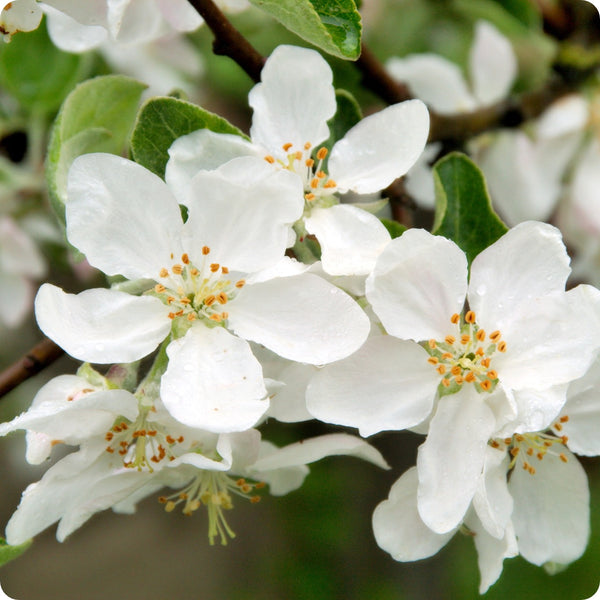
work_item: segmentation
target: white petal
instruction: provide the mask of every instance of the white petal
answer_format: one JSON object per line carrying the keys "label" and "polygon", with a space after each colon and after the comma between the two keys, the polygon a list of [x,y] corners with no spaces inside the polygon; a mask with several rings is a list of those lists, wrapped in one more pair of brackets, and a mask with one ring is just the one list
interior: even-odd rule
{"label": "white petal", "polygon": [[189,217],[184,228],[193,241],[188,249],[192,257],[202,258],[202,246],[208,246],[217,261],[231,270],[253,272],[275,265],[282,259],[288,243],[290,226],[302,215],[304,205],[303,190],[300,178],[287,171],[273,169],[267,162],[251,157],[242,157],[230,161],[217,170],[200,172],[193,178],[187,202]]}
{"label": "white petal", "polygon": [[548,562],[567,564],[583,555],[588,539],[590,530],[589,517],[589,492],[586,474],[574,455],[566,449],[561,448],[568,461],[564,463],[559,458],[549,451],[542,460],[534,462],[535,472],[534,476],[522,468],[515,468],[510,479],[509,488],[514,499],[513,521],[521,555],[532,564],[541,565]]}
{"label": "white petal", "polygon": [[362,348],[349,358],[324,368],[315,375],[307,389],[307,408],[312,415],[322,421],[359,428],[360,435],[367,436],[385,430],[399,430],[411,427],[423,421],[430,414],[440,377],[433,367],[427,361],[428,356],[424,349],[413,342],[399,340],[391,336],[377,336],[367,340]]}
{"label": "white petal", "polygon": [[85,52],[98,47],[108,38],[108,31],[103,27],[95,25],[87,25],[78,21],[70,15],[62,12],[46,4],[42,4],[42,8],[47,18],[48,33],[53,43],[63,51],[77,53]]}
{"label": "white petal", "polygon": [[483,21],[477,21],[475,28],[475,36],[469,57],[471,81],[474,93],[478,103],[485,106],[504,99],[510,91],[518,70],[516,57],[509,40],[504,36],[490,23]]}
{"label": "white petal", "polygon": [[515,311],[529,304],[535,299],[557,291],[564,291],[566,281],[570,273],[569,259],[559,230],[549,224],[534,222],[524,222],[511,229],[493,244],[479,254],[472,263],[469,290],[469,303],[472,310],[476,312],[478,322],[486,328],[503,330],[504,321],[510,320]]}
{"label": "white petal", "polygon": [[23,276],[0,272],[0,322],[10,328],[19,326],[31,311],[33,304],[34,289],[32,283]]}
{"label": "white petal", "polygon": [[156,6],[154,0],[108,0],[108,27],[113,39],[122,44],[140,44],[156,38],[168,31]]}
{"label": "white petal", "polygon": [[259,147],[249,142],[240,136],[231,134],[216,133],[208,129],[201,129],[176,139],[168,150],[170,157],[166,165],[165,180],[182,204],[187,198],[187,190],[193,177],[201,170],[212,170],[217,168],[232,159],[242,156],[253,156],[260,157],[264,156]]}
{"label": "white petal", "polygon": [[285,358],[311,364],[323,364],[344,358],[358,349],[366,339],[370,328],[369,319],[356,302],[344,292],[317,276],[309,273],[295,276],[283,277],[251,285],[244,286],[236,299],[229,306],[229,323],[234,332],[241,337],[264,345],[274,352]]}
{"label": "white petal", "polygon": [[411,229],[389,243],[380,256],[373,272],[366,280],[366,296],[389,334],[418,341],[429,339],[442,339],[452,331],[451,316],[462,311],[467,287],[467,262],[465,254],[452,242],[445,238],[432,235],[424,230]]}
{"label": "white petal", "polygon": [[281,149],[284,144],[292,143],[295,150],[302,150],[305,143],[309,142],[314,146],[326,140],[330,134],[327,122],[336,112],[335,92],[332,83],[332,72],[326,61],[314,50],[285,45],[276,48],[266,62],[261,73],[261,81],[249,93],[249,104],[254,110],[251,131],[251,137],[254,142],[268,149],[274,156],[283,158],[287,153]]}
{"label": "white petal", "polygon": [[347,434],[340,433],[319,436],[303,440],[283,447],[265,457],[259,459],[251,466],[253,470],[266,471],[309,464],[330,456],[354,456],[372,463],[384,469],[389,469],[389,466],[378,450],[360,438]]}
{"label": "white petal", "polygon": [[169,308],[153,297],[139,297],[109,289],[89,289],[77,295],[69,294],[50,284],[43,284],[35,299],[36,318],[40,329],[75,359],[96,363],[132,362],[145,356],[154,350],[170,331],[171,322],[167,317]]}
{"label": "white petal", "polygon": [[412,100],[390,106],[379,112],[365,118],[347,132],[345,136],[334,145],[329,158],[328,167],[330,176],[342,191],[352,190],[360,194],[374,192],[385,188],[397,178],[405,174],[415,163],[423,151],[429,132],[429,116],[426,106],[419,100]]}
{"label": "white petal", "polygon": [[266,390],[263,383],[261,366],[252,354],[248,344],[219,327],[210,329],[199,324],[190,328],[184,337],[174,341],[167,348],[169,363],[161,381],[161,397],[169,413],[180,422],[190,426],[215,432],[229,432],[240,431],[251,428],[267,409]]}
{"label": "white petal", "polygon": [[454,534],[454,530],[444,534],[437,534],[427,527],[421,519],[417,510],[417,470],[413,467],[404,473],[400,479],[392,486],[388,499],[380,503],[375,509],[372,521],[374,534],[378,545],[392,556],[396,561],[413,561],[429,557],[438,552],[449,540]]}
{"label": "white petal", "polygon": [[463,389],[455,394],[441,398],[431,423],[426,441],[419,447],[417,463],[419,477],[418,506],[420,517],[436,533],[448,533],[460,524],[474,496],[482,472],[487,444],[494,427],[494,418],[491,410],[474,389],[470,387]]}
{"label": "white petal", "polygon": [[46,273],[46,263],[37,246],[30,235],[18,225],[11,217],[0,217],[0,270],[23,277],[40,278]]}
{"label": "white petal", "polygon": [[146,278],[156,279],[161,269],[172,265],[171,254],[181,255],[180,237],[183,224],[179,207],[168,187],[160,178],[136,163],[114,155],[97,153],[80,156],[73,163],[69,172],[66,209],[67,233],[70,242],[85,254],[89,262],[109,275],[123,275],[129,279]]}
{"label": "white petal", "polygon": [[534,431],[542,431],[548,428],[552,422],[558,415],[566,400],[566,391],[567,385],[564,384],[544,389],[513,390],[513,396],[517,406],[516,425],[511,433],[524,433]]}
{"label": "white petal", "polygon": [[199,14],[190,4],[187,0],[155,0],[163,17],[176,31],[189,32],[193,31],[203,24],[203,20]]}
{"label": "white petal", "polygon": [[392,58],[387,62],[386,67],[393,77],[409,86],[413,94],[429,105],[436,111],[443,114],[451,114],[469,111],[475,109],[475,101],[468,90],[461,70],[453,63],[437,55],[431,54],[410,55],[402,59]]}
{"label": "white petal", "polygon": [[575,218],[589,231],[597,238],[600,231],[599,201],[597,191],[600,184],[599,168],[600,162],[600,144],[594,139],[577,162],[570,193]]}
{"label": "white petal", "polygon": [[349,205],[336,205],[325,209],[314,209],[305,221],[306,230],[317,236],[322,250],[321,262],[325,271],[332,275],[365,275],[371,272],[378,256],[391,239],[387,230],[377,217],[359,208]]}
{"label": "white petal", "polygon": [[570,94],[561,98],[553,103],[540,117],[536,124],[536,133],[539,138],[549,139],[578,132],[584,129],[588,122],[590,109],[587,100],[583,97],[577,94]]}
{"label": "white petal", "polygon": [[427,210],[435,210],[435,194],[433,174],[431,165],[440,152],[442,146],[441,142],[435,142],[427,145],[419,158],[407,173],[404,182],[406,190],[420,208]]}

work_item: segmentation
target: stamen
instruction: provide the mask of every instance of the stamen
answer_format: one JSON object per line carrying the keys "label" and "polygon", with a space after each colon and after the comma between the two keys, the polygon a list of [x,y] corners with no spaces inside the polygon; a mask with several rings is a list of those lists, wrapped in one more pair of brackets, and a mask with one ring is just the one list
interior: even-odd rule
{"label": "stamen", "polygon": [[452,345],[455,343],[456,339],[451,335],[447,335],[445,338],[445,342],[450,345]]}
{"label": "stamen", "polygon": [[202,254],[204,255],[208,255],[210,252],[210,248],[207,246],[203,246],[202,250]]}
{"label": "stamen", "polygon": [[185,254],[182,254],[181,259],[184,264],[188,265],[190,261],[187,253],[183,253]]}
{"label": "stamen", "polygon": [[457,324],[458,323],[460,319],[460,315],[458,313],[454,313],[451,318],[450,320],[453,324]]}
{"label": "stamen", "polygon": [[465,321],[470,324],[471,324],[475,323],[476,319],[476,316],[474,312],[472,311],[468,311],[465,316]]}
{"label": "stamen", "polygon": [[183,271],[183,267],[181,265],[177,264],[176,264],[172,266],[172,272],[177,275],[181,275]]}
{"label": "stamen", "polygon": [[164,278],[168,276],[168,271],[166,268],[162,268],[159,274],[161,278]]}
{"label": "stamen", "polygon": [[220,266],[218,263],[211,263],[209,269],[210,267],[210,271],[214,273],[219,270]]}
{"label": "stamen", "polygon": [[305,161],[305,166],[309,167],[307,168],[311,168],[314,166],[315,162],[312,158],[310,158]]}
{"label": "stamen", "polygon": [[307,150],[309,150],[311,148],[312,144],[310,142],[306,142],[304,145],[304,149]]}
{"label": "stamen", "polygon": [[316,155],[318,160],[324,160],[328,153],[328,149],[324,147],[323,147],[319,149]]}
{"label": "stamen", "polygon": [[269,163],[272,164],[276,163],[275,162],[274,156],[268,155],[263,158]]}
{"label": "stamen", "polygon": [[287,143],[283,145],[282,148],[286,153],[293,145],[292,143],[291,143]]}

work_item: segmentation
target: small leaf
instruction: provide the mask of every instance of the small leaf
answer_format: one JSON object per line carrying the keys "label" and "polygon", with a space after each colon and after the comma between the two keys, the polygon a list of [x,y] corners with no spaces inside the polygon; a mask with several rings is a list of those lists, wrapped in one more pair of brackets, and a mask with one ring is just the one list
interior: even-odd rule
{"label": "small leaf", "polygon": [[120,154],[123,150],[132,127],[141,95],[146,86],[139,82],[121,75],[107,75],[86,81],[76,87],[66,99],[55,121],[49,142],[47,177],[52,205],[57,215],[64,220],[64,208],[68,170],[76,156],[92,152],[105,152]]}
{"label": "small leaf", "polygon": [[164,178],[166,164],[169,159],[168,150],[175,140],[196,130],[205,128],[218,133],[236,134],[248,139],[242,132],[226,120],[191,103],[169,97],[161,97],[148,100],[141,108],[137,118],[131,141],[132,154],[135,161]]}
{"label": "small leaf", "polygon": [[361,18],[354,0],[250,0],[251,3],[272,16],[288,29],[303,39],[313,44],[328,53],[343,59],[355,60],[360,56],[362,27]]}
{"label": "small leaf", "polygon": [[483,174],[479,168],[464,154],[454,152],[449,154],[434,165],[433,172],[435,185],[436,209],[433,233],[451,239],[466,253],[469,263],[483,250],[493,243],[506,232],[507,228],[493,210]]}
{"label": "small leaf", "polygon": [[28,33],[20,33],[14,36],[9,44],[0,44],[0,85],[26,107],[34,112],[45,114],[56,111],[67,94],[83,76],[91,58],[61,51],[50,40],[43,22],[38,29]]}
{"label": "small leaf", "polygon": [[30,546],[33,540],[28,540],[22,544],[15,546],[8,545],[5,540],[6,539],[0,537],[0,567],[9,562],[15,559],[26,551]]}
{"label": "small leaf", "polygon": [[399,237],[407,230],[407,227],[396,221],[390,219],[384,218],[380,218],[380,220],[385,227],[388,231],[392,239]]}

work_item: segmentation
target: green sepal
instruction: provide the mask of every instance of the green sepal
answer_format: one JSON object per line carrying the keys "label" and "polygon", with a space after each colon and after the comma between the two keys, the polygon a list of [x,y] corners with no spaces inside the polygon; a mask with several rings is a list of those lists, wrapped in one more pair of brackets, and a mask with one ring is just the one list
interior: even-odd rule
{"label": "green sepal", "polygon": [[392,239],[399,237],[407,230],[407,227],[396,221],[390,219],[384,218],[380,218],[380,220],[385,227],[388,231]]}
{"label": "green sepal", "polygon": [[360,56],[362,27],[361,17],[354,0],[249,0],[252,4],[270,15],[295,34],[326,52],[336,57],[348,60],[355,60]]}
{"label": "green sepal", "polygon": [[131,149],[134,160],[164,179],[165,168],[169,158],[168,151],[173,142],[178,138],[199,129],[208,129],[217,133],[235,134],[248,139],[240,130],[223,118],[196,105],[185,101],[170,97],[159,97],[148,100],[141,108],[137,117],[131,141]]}
{"label": "green sepal", "polygon": [[57,110],[64,98],[89,69],[91,56],[79,55],[64,52],[58,49],[49,38],[45,25],[43,23],[39,28],[31,32],[14,35],[10,43],[0,45],[0,87],[11,94],[26,108],[37,114],[50,114]]}
{"label": "green sepal", "polygon": [[469,264],[483,250],[500,238],[508,229],[493,210],[483,174],[473,161],[463,154],[454,151],[436,163],[433,168],[436,202],[435,220],[432,232],[452,240],[466,253]]}
{"label": "green sepal", "polygon": [[52,206],[57,215],[64,223],[64,209],[68,171],[74,159],[83,154],[94,152],[122,153],[132,127],[142,92],[147,86],[142,83],[122,75],[107,75],[88,80],[78,85],[68,96],[62,106],[53,127],[48,150],[47,167],[47,179]]}
{"label": "green sepal", "polygon": [[31,539],[21,544],[14,546],[8,544],[4,538],[0,537],[0,567],[13,560],[17,558],[22,554],[30,547],[32,543]]}

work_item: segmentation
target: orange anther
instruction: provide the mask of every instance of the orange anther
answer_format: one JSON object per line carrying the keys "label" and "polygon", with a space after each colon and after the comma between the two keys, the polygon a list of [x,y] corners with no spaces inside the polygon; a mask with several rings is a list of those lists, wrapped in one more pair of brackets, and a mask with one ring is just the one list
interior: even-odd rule
{"label": "orange anther", "polygon": [[208,295],[204,300],[204,304],[207,306],[211,306],[216,301],[216,297],[213,295]]}
{"label": "orange anther", "polygon": [[240,288],[242,288],[245,284],[246,283],[245,280],[241,279],[236,282],[235,287]]}
{"label": "orange anther", "polygon": [[560,422],[563,423],[568,422],[569,420],[569,416],[565,415],[560,417]]}
{"label": "orange anther", "polygon": [[471,339],[469,335],[465,334],[461,335],[461,344],[466,345],[470,340]]}
{"label": "orange anther", "polygon": [[269,163],[272,164],[274,164],[275,160],[273,156],[269,155],[268,155],[263,158]]}
{"label": "orange anther", "polygon": [[431,339],[428,341],[428,345],[431,349],[435,349],[436,347],[436,341],[433,339]]}
{"label": "orange anther", "polygon": [[460,366],[458,365],[454,365],[451,369],[451,373],[454,375],[460,375],[462,370]]}
{"label": "orange anther", "polygon": [[291,143],[287,143],[283,145],[282,148],[286,153],[293,145],[292,143]]}
{"label": "orange anther", "polygon": [[313,189],[317,189],[319,186],[319,179],[315,178],[313,178],[310,183],[310,187]]}
{"label": "orange anther", "polygon": [[427,359],[430,364],[434,365],[438,364],[439,361],[437,357],[430,357]]}
{"label": "orange anther", "polygon": [[187,253],[183,253],[181,257],[182,262],[187,265],[190,262],[189,257]]}
{"label": "orange anther", "polygon": [[165,292],[166,289],[164,285],[158,284],[154,287],[156,293],[161,293]]}
{"label": "orange anther", "polygon": [[445,342],[450,345],[452,345],[455,343],[456,339],[451,335],[447,335],[445,338]]}
{"label": "orange anther", "polygon": [[311,148],[312,144],[310,142],[306,142],[304,145],[304,149],[307,150],[309,150]]}
{"label": "orange anther", "polygon": [[489,336],[492,341],[492,342],[497,343],[501,336],[501,334],[499,330],[497,330],[493,332]]}
{"label": "orange anther", "polygon": [[470,383],[474,382],[476,378],[474,374],[472,372],[468,372],[465,376],[465,382],[466,380],[469,384]]}
{"label": "orange anther", "polygon": [[451,317],[450,320],[453,324],[457,324],[458,323],[460,319],[460,315],[458,313],[454,313]]}
{"label": "orange anther", "polygon": [[337,187],[337,184],[334,180],[330,179],[325,182],[323,187],[329,189]]}
{"label": "orange anther", "polygon": [[315,162],[312,158],[310,158],[305,161],[305,165],[309,168],[311,168],[314,166]]}
{"label": "orange anther", "polygon": [[172,272],[177,275],[181,275],[183,271],[183,267],[181,265],[177,264],[176,264],[172,266]]}
{"label": "orange anther", "polygon": [[450,381],[446,378],[444,378],[441,380],[441,384],[446,388],[450,386]]}
{"label": "orange anther", "polygon": [[305,195],[305,199],[308,201],[313,201],[316,197],[314,193],[308,193],[306,194]]}
{"label": "orange anther", "polygon": [[168,270],[166,268],[162,268],[159,273],[160,277],[164,278],[168,276]]}
{"label": "orange anther", "polygon": [[487,375],[489,379],[494,380],[498,378],[498,375],[496,371],[495,370],[491,370],[487,372]]}
{"label": "orange anther", "polygon": [[481,329],[477,331],[476,336],[476,337],[478,341],[483,342],[485,339],[486,335],[485,330]]}
{"label": "orange anther", "polygon": [[203,246],[202,250],[202,254],[204,255],[208,255],[210,252],[210,248],[207,246]]}
{"label": "orange anther", "polygon": [[506,350],[506,342],[502,341],[498,344],[497,348],[499,352],[505,352]]}
{"label": "orange anther", "polygon": [[472,311],[468,311],[465,316],[465,320],[466,322],[471,324],[475,323],[476,319],[476,316],[474,312]]}
{"label": "orange anther", "polygon": [[569,462],[567,457],[564,453],[560,453],[559,456],[560,460],[565,463]]}
{"label": "orange anther", "polygon": [[327,155],[328,153],[328,149],[324,147],[323,147],[319,149],[316,155],[319,160],[323,160]]}
{"label": "orange anther", "polygon": [[209,268],[210,268],[210,271],[214,273],[220,269],[220,265],[217,263],[212,263]]}
{"label": "orange anther", "polygon": [[438,373],[442,374],[443,376],[446,372],[446,367],[443,365],[439,365],[437,368]]}
{"label": "orange anther", "polygon": [[324,171],[320,170],[315,173],[317,174],[315,174],[318,179],[322,179],[326,177],[326,173]]}
{"label": "orange anther", "polygon": [[479,383],[480,387],[485,391],[489,391],[492,385],[490,381],[488,380],[484,380]]}
{"label": "orange anther", "polygon": [[223,292],[221,292],[217,295],[217,299],[220,304],[222,304],[222,305],[227,303],[228,299],[227,295]]}

